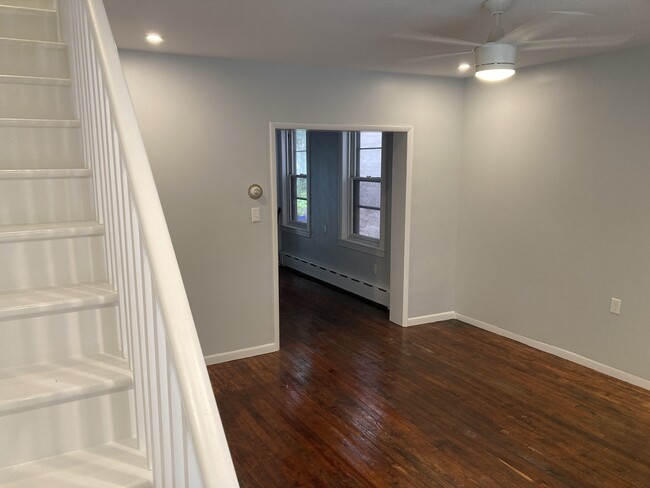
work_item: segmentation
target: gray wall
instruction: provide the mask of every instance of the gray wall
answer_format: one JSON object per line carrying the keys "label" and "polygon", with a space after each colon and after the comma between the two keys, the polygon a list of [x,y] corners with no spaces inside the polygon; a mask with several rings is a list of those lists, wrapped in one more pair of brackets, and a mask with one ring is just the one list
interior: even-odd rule
{"label": "gray wall", "polygon": [[[459,241],[456,310],[465,315],[572,352],[644,378],[650,378],[650,325],[650,164],[650,64],[650,49],[646,48],[521,70],[512,80],[496,86],[467,82]],[[609,313],[610,297],[622,298],[622,315],[616,316]]]}
{"label": "gray wall", "polygon": [[251,202],[245,190],[255,181],[270,191],[271,177],[269,122],[316,124],[413,126],[413,177],[409,293],[409,317],[414,317],[454,310],[455,252],[463,109],[463,83],[457,80],[229,61],[184,56],[122,51],[120,55],[159,191],[204,351],[207,356],[273,343],[273,288],[271,210],[267,197],[261,197],[262,223],[250,223]]}
{"label": "gray wall", "polygon": [[[344,272],[384,288],[389,288],[390,280],[390,201],[385,211],[387,229],[384,256],[378,256],[339,245],[340,193],[341,167],[342,163],[341,132],[325,131],[308,131],[309,146],[311,192],[310,196],[311,206],[311,235],[307,237],[286,231],[281,230],[281,250],[326,266],[340,272]],[[277,202],[283,202],[281,195]]]}
{"label": "gray wall", "polygon": [[[270,188],[269,122],[304,123],[414,125],[413,194],[409,317],[453,310],[482,321],[567,350],[645,378],[650,378],[650,329],[645,322],[650,315],[649,194],[650,66],[638,61],[649,57],[650,49],[644,48],[521,70],[505,84],[486,85],[440,79],[237,62],[123,51],[122,59],[206,356],[268,343],[273,341],[270,207],[262,198],[262,224],[251,224],[246,189],[252,181]],[[611,296],[623,299],[622,315],[609,314]],[[462,178],[461,205],[458,213],[458,187]]]}

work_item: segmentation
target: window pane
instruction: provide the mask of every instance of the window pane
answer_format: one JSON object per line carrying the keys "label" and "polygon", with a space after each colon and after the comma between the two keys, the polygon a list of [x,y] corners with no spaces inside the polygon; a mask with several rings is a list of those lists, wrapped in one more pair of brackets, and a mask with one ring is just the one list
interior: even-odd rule
{"label": "window pane", "polygon": [[298,151],[306,151],[306,141],[307,139],[306,134],[307,130],[301,129],[303,130],[295,130],[295,150]]}
{"label": "window pane", "polygon": [[307,155],[305,150],[300,152],[296,152],[295,160],[296,162],[296,166],[294,169],[296,174],[307,174]]}
{"label": "window pane", "polygon": [[360,148],[382,148],[382,132],[360,132]]}
{"label": "window pane", "polygon": [[367,177],[381,177],[381,149],[360,149],[359,174],[356,176]]}
{"label": "window pane", "polygon": [[307,222],[307,201],[305,200],[298,199],[296,202],[296,220],[300,222]]}
{"label": "window pane", "polygon": [[306,199],[307,197],[307,179],[304,177],[297,177],[296,179],[295,177],[296,187],[296,192],[295,194],[297,198],[301,198]]}
{"label": "window pane", "polygon": [[355,181],[355,193],[356,197],[355,199],[360,206],[377,207],[381,207],[381,183],[377,182]]}
{"label": "window pane", "polygon": [[377,210],[358,208],[358,222],[356,227],[359,235],[379,239],[380,237],[380,220],[381,212]]}

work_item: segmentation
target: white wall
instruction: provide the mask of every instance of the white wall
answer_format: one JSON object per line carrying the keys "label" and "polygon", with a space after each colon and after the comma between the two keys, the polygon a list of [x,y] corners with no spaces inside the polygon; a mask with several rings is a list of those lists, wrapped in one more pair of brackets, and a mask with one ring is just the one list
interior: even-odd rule
{"label": "white wall", "polygon": [[[456,311],[504,329],[555,346],[644,378],[650,378],[650,169],[650,64],[650,48],[644,48],[522,70],[506,84],[486,85],[471,81],[467,83],[458,259]],[[618,317],[609,313],[610,297],[623,299],[622,314]]]}
{"label": "white wall", "polygon": [[204,352],[208,356],[267,344],[273,342],[273,288],[271,210],[267,196],[258,201],[262,209],[262,223],[250,224],[250,208],[254,205],[245,192],[251,183],[258,182],[269,192],[271,183],[269,126],[271,122],[314,124],[414,126],[414,138],[409,317],[453,311],[454,295],[456,227],[462,130],[463,84],[457,80],[229,61],[194,57],[123,51],[120,55],[162,201]]}

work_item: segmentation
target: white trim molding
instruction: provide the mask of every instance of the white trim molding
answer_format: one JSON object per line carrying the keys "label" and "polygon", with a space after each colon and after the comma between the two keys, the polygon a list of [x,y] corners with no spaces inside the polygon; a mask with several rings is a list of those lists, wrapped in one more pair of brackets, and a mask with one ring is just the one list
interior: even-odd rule
{"label": "white trim molding", "polygon": [[269,353],[275,352],[279,350],[279,343],[270,343],[263,345],[237,350],[206,356],[204,357],[206,365],[208,366],[235,360],[247,358]]}
{"label": "white trim molding", "polygon": [[[632,374],[598,362],[567,350],[527,337],[453,311],[409,318],[402,327],[408,327],[439,322],[454,319],[484,330],[529,346],[533,348],[567,360],[641,388],[650,390],[650,380]],[[249,348],[216,354],[205,357],[206,366],[278,351],[280,343],[271,343]]]}
{"label": "white trim molding", "polygon": [[534,348],[548,353],[581,365],[609,376],[650,391],[650,380],[629,373],[598,362],[563,349],[501,328],[461,314],[456,313],[456,319],[479,328],[513,340],[527,345]]}
{"label": "white trim molding", "polygon": [[[411,215],[411,198],[414,129],[412,126],[390,125],[339,124],[290,123],[282,122],[269,122],[269,152],[270,184],[269,200],[270,208],[277,209],[277,195],[281,177],[278,173],[277,156],[277,142],[276,131],[280,129],[295,129],[339,131],[380,131],[393,133],[393,150],[391,206],[391,260],[390,264],[391,288],[394,292],[390,294],[390,320],[400,326],[408,322]],[[279,262],[278,229],[279,225],[277,213],[272,211],[271,218],[270,238],[271,242],[274,314],[274,341],[279,344]]]}
{"label": "white trim molding", "polygon": [[422,316],[408,318],[406,322],[402,327],[407,327],[449,320],[456,318],[456,313],[452,311]]}

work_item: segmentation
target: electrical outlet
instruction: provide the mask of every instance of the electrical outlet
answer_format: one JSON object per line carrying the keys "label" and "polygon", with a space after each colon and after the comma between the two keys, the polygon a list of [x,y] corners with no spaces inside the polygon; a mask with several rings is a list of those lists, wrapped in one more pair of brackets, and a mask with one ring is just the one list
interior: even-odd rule
{"label": "electrical outlet", "polygon": [[612,297],[611,300],[610,308],[610,312],[617,315],[620,315],[621,311],[622,300],[617,298]]}

